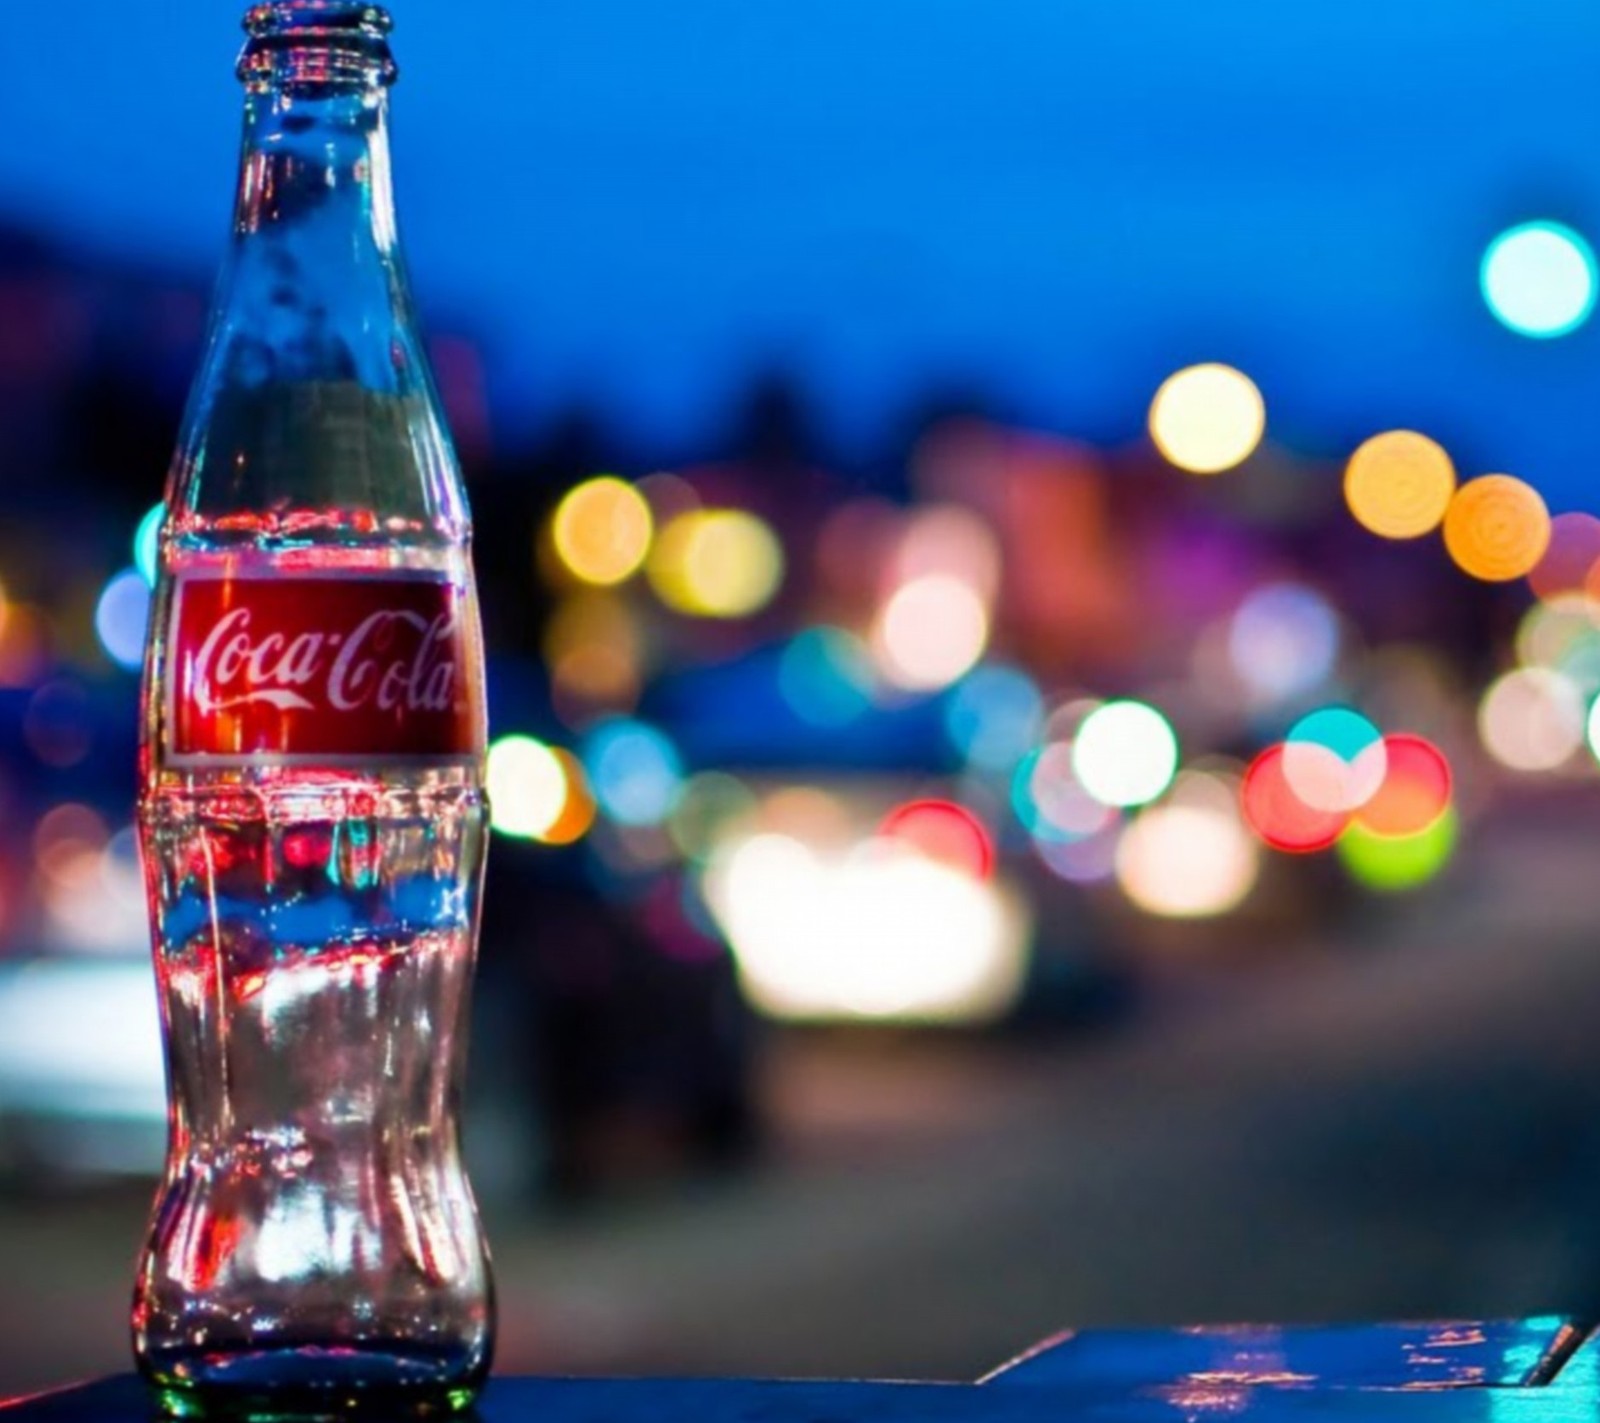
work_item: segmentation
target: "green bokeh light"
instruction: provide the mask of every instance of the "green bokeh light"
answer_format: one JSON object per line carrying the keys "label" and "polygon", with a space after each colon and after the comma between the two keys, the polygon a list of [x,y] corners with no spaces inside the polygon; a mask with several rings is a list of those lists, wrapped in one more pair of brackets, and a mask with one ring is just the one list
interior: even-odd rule
{"label": "green bokeh light", "polygon": [[1411,836],[1391,837],[1377,835],[1354,823],[1342,833],[1336,845],[1337,856],[1354,879],[1368,889],[1380,892],[1397,892],[1419,887],[1435,877],[1450,861],[1458,839],[1458,818],[1453,807],[1448,809],[1425,830]]}

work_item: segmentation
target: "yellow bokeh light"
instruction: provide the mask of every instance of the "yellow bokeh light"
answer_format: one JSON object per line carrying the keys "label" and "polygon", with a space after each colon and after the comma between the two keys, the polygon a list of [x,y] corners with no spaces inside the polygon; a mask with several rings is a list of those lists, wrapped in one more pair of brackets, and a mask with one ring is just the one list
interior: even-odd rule
{"label": "yellow bokeh light", "polygon": [[650,547],[654,526],[649,504],[635,488],[615,476],[601,475],[578,485],[561,500],[552,519],[551,534],[555,550],[564,567],[579,580],[604,587],[624,581],[642,566]]}
{"label": "yellow bokeh light", "polygon": [[1508,474],[1487,474],[1469,482],[1456,491],[1443,521],[1444,539],[1451,558],[1466,573],[1483,581],[1502,582],[1525,576],[1541,561],[1551,537],[1551,520],[1542,497],[1528,483]]}
{"label": "yellow bokeh light", "polygon": [[1456,486],[1456,473],[1449,455],[1436,441],[1411,430],[1393,430],[1371,437],[1354,452],[1347,466],[1344,482],[1345,499],[1355,519],[1370,532],[1389,539],[1411,539],[1431,532],[1443,521]]}
{"label": "yellow bokeh light", "polygon": [[1195,474],[1215,474],[1239,465],[1258,447],[1265,430],[1265,405],[1258,388],[1246,375],[1231,367],[1214,362],[1185,368],[1170,376],[1157,391],[1149,411],[1149,433],[1163,455],[1173,464]]}
{"label": "yellow bokeh light", "polygon": [[668,607],[692,616],[736,618],[754,614],[772,600],[782,582],[784,567],[783,550],[773,530],[756,515],[733,509],[691,510],[672,519],[661,532],[645,568],[653,589]]}

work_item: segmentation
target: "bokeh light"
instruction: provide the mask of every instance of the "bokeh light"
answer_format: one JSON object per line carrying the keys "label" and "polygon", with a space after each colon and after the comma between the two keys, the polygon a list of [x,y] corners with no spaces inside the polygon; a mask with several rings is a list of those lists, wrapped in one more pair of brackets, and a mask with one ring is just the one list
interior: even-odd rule
{"label": "bokeh light", "polygon": [[150,588],[138,569],[128,568],[113,577],[101,593],[95,612],[95,629],[101,645],[113,662],[126,670],[136,670],[141,666],[151,603]]}
{"label": "bokeh light", "polygon": [[1393,430],[1374,436],[1362,444],[1349,459],[1344,478],[1344,494],[1351,513],[1364,528],[1386,539],[1412,539],[1431,532],[1442,522],[1456,486],[1456,472],[1447,452],[1433,440],[1413,430]]}
{"label": "bokeh light", "polygon": [[748,827],[756,814],[758,802],[754,792],[739,778],[722,771],[698,772],[686,781],[667,821],[667,829],[674,845],[685,858],[697,862],[706,861],[724,840]]}
{"label": "bokeh light", "polygon": [[1507,581],[1528,575],[1540,562],[1550,543],[1551,523],[1543,498],[1526,482],[1507,474],[1488,474],[1468,482],[1455,492],[1444,520],[1444,539],[1451,558],[1465,573],[1484,581]]}
{"label": "bokeh light", "polygon": [[1381,892],[1396,892],[1416,888],[1434,878],[1450,861],[1458,839],[1458,819],[1451,807],[1418,833],[1406,836],[1386,836],[1376,834],[1354,822],[1337,841],[1336,850],[1339,859],[1353,879],[1367,888]]}
{"label": "bokeh light", "polygon": [[1284,776],[1297,798],[1312,809],[1336,813],[1353,811],[1377,794],[1387,771],[1387,752],[1378,726],[1353,708],[1333,706],[1319,709],[1298,720],[1285,739],[1282,766]]}
{"label": "bokeh light", "polygon": [[1129,824],[1116,850],[1117,881],[1133,903],[1151,914],[1174,918],[1198,918],[1221,915],[1237,907],[1255,885],[1259,864],[1259,851],[1231,805],[1167,804],[1146,809]]}
{"label": "bokeh light", "polygon": [[762,1012],[781,1019],[931,1022],[979,1022],[996,1018],[1018,999],[1025,969],[1029,922],[1023,902],[982,881],[891,842],[875,840],[842,855],[825,855],[788,835],[764,833],[727,848],[707,873],[706,897],[733,950],[745,996]]}
{"label": "bokeh light", "polygon": [[1449,763],[1440,749],[1419,735],[1398,734],[1385,736],[1387,767],[1383,785],[1356,813],[1356,823],[1369,832],[1393,838],[1422,833],[1450,808],[1453,780]]}
{"label": "bokeh light", "polygon": [[981,820],[969,809],[952,801],[932,798],[910,802],[896,808],[884,819],[879,831],[881,836],[907,846],[931,860],[980,879],[988,878],[994,867],[994,845],[989,832]]}
{"label": "bokeh light", "polygon": [[1071,742],[1052,742],[1024,756],[1013,774],[1011,797],[1014,813],[1031,835],[1038,840],[1069,841],[1087,838],[1107,826],[1115,817],[1115,810],[1085,790],[1073,766]]}
{"label": "bokeh light", "polygon": [[1035,836],[1032,843],[1037,858],[1056,877],[1073,884],[1086,886],[1098,884],[1111,879],[1115,872],[1117,851],[1125,827],[1119,813],[1109,812],[1103,828],[1083,838],[1067,839]]}
{"label": "bokeh light", "polygon": [[751,615],[766,606],[776,594],[784,577],[784,560],[781,544],[772,529],[756,515],[737,509],[694,509],[674,517],[663,529],[645,566],[651,585],[667,607],[691,616],[738,618]]}
{"label": "bokeh light", "polygon": [[1514,770],[1532,772],[1556,770],[1567,763],[1584,744],[1586,731],[1586,710],[1582,691],[1571,679],[1556,671],[1541,667],[1523,667],[1506,673],[1490,685],[1479,704],[1478,719],[1479,734],[1488,753],[1503,766]]}
{"label": "bokeh light", "polygon": [[601,809],[610,817],[625,826],[649,826],[663,821],[673,809],[682,790],[684,773],[676,748],[661,731],[638,720],[620,717],[601,722],[585,736],[581,749],[581,760]]}
{"label": "bokeh light", "polygon": [[1088,794],[1110,807],[1131,807],[1155,800],[1171,783],[1177,770],[1179,755],[1177,739],[1170,722],[1155,708],[1136,700],[1111,701],[1091,712],[1082,723],[1072,744],[1072,769]]}
{"label": "bokeh light", "polygon": [[32,840],[36,863],[44,878],[65,883],[73,877],[72,864],[85,856],[97,857],[109,841],[110,833],[103,817],[91,807],[80,803],[70,802],[55,806],[40,817],[34,828]]}
{"label": "bokeh light", "polygon": [[1350,823],[1348,812],[1322,809],[1308,804],[1298,796],[1286,773],[1284,744],[1270,746],[1257,757],[1246,771],[1241,789],[1241,802],[1246,822],[1269,847],[1288,853],[1310,853],[1329,848]]}
{"label": "bokeh light", "polygon": [[1265,429],[1265,406],[1258,388],[1246,375],[1231,367],[1211,362],[1183,369],[1168,378],[1157,391],[1149,411],[1149,433],[1163,455],[1177,467],[1197,474],[1214,474],[1239,465],[1258,447]]}
{"label": "bokeh light", "polygon": [[650,505],[637,489],[613,475],[600,475],[575,486],[559,503],[552,518],[551,535],[555,550],[565,568],[580,581],[605,587],[624,581],[642,566],[650,547],[654,526]]}
{"label": "bokeh light", "polygon": [[159,536],[165,513],[165,503],[158,503],[145,513],[137,528],[133,542],[133,553],[134,565],[149,586],[153,588],[159,571]]}
{"label": "bokeh light", "polygon": [[1044,718],[1044,701],[1037,683],[1022,669],[1002,664],[988,664],[977,667],[953,689],[946,703],[944,719],[947,736],[968,763],[983,770],[1001,773],[1010,771],[1026,755],[1038,737]]}
{"label": "bokeh light", "polygon": [[872,649],[884,679],[906,690],[931,691],[950,685],[972,668],[982,655],[989,633],[988,613],[980,596],[969,584],[949,574],[930,574],[910,580],[898,588],[884,606],[873,630]]}
{"label": "bokeh light", "polygon": [[1600,591],[1591,585],[1591,579],[1600,565],[1600,518],[1581,512],[1567,512],[1552,517],[1548,545],[1542,557],[1527,575],[1530,587],[1541,600],[1549,602],[1568,596],[1593,595]]}
{"label": "bokeh light", "polygon": [[509,735],[499,738],[488,748],[486,780],[491,809],[491,824],[496,831],[515,838],[542,839],[560,818],[568,800],[567,770],[552,748],[528,735]]}
{"label": "bokeh light", "polygon": [[869,653],[860,639],[848,631],[833,627],[812,627],[797,634],[784,649],[779,666],[779,691],[800,720],[821,728],[841,728],[855,721],[872,706],[874,674]]}
{"label": "bokeh light", "polygon": [[1515,644],[1518,661],[1524,666],[1541,667],[1560,672],[1590,696],[1600,691],[1600,608],[1585,594],[1567,594],[1529,608],[1518,627]]}
{"label": "bokeh light", "polygon": [[858,837],[855,815],[841,796],[822,786],[811,784],[794,784],[775,789],[762,798],[758,823],[761,830],[789,836],[802,841],[815,849],[834,850],[854,843]]}
{"label": "bokeh light", "polygon": [[897,585],[931,574],[945,574],[968,584],[987,602],[995,597],[1000,583],[1001,550],[994,531],[978,512],[958,505],[939,505],[913,513],[901,539],[892,564],[892,581]]}
{"label": "bokeh light", "polygon": [[1491,311],[1508,329],[1535,338],[1557,338],[1581,326],[1591,315],[1596,300],[1597,272],[1595,255],[1584,237],[1565,225],[1544,219],[1521,224],[1498,235],[1487,247],[1479,273],[1483,295]]}
{"label": "bokeh light", "polygon": [[1339,620],[1327,599],[1313,589],[1297,583],[1281,582],[1258,587],[1243,600],[1230,622],[1228,632],[1228,657],[1236,675],[1255,700],[1270,705],[1312,692],[1330,677],[1340,650]]}
{"label": "bokeh light", "polygon": [[27,604],[8,602],[0,589],[0,687],[14,688],[35,686],[47,674],[53,649],[51,630],[41,611]]}
{"label": "bokeh light", "polygon": [[567,796],[561,813],[540,837],[543,843],[559,846],[574,843],[584,837],[594,825],[598,812],[598,804],[588,784],[586,774],[579,759],[565,747],[555,747],[554,752],[565,773]]}
{"label": "bokeh light", "polygon": [[554,610],[546,629],[543,643],[559,714],[572,723],[599,707],[622,711],[631,707],[639,695],[643,674],[644,651],[639,619],[622,595],[600,590],[585,590],[561,599]]}
{"label": "bokeh light", "polygon": [[136,832],[131,825],[119,830],[96,849],[86,845],[54,856],[43,877],[43,895],[57,943],[69,951],[133,956],[145,948],[148,940],[147,903]]}
{"label": "bokeh light", "polygon": [[1586,721],[1586,740],[1592,755],[1600,762],[1600,699],[1591,704]]}
{"label": "bokeh light", "polygon": [[135,839],[127,830],[113,838],[101,814],[83,803],[63,803],[42,815],[33,832],[33,845],[40,889],[53,929],[62,946],[77,950],[133,953],[147,945],[148,926]]}

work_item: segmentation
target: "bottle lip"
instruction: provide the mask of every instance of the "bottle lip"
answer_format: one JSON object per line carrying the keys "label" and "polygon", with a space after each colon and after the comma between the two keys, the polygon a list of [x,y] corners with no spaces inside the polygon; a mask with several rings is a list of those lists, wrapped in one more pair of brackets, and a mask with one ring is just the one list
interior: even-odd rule
{"label": "bottle lip", "polygon": [[301,91],[387,87],[399,76],[386,38],[393,27],[391,16],[380,6],[343,0],[270,0],[250,7],[241,23],[249,37],[238,62],[238,77],[252,90],[279,88]]}
{"label": "bottle lip", "polygon": [[393,27],[392,19],[386,10],[377,5],[356,3],[351,0],[269,0],[251,7],[244,16],[243,27],[252,37],[263,37],[294,32],[327,31],[330,37],[337,34],[354,34],[373,39],[382,39]]}

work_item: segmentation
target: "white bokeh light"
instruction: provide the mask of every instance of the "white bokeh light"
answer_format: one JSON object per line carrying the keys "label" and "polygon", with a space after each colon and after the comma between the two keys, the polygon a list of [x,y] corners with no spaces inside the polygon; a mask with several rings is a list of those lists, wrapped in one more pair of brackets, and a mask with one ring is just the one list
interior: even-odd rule
{"label": "white bokeh light", "polygon": [[1086,717],[1072,742],[1072,769],[1085,790],[1103,804],[1122,808],[1144,804],[1158,797],[1172,781],[1178,767],[1179,751],[1175,734],[1168,720],[1156,709],[1138,701],[1114,701],[1097,708]]}
{"label": "white bokeh light", "polygon": [[1117,848],[1116,867],[1119,884],[1135,904],[1150,913],[1173,918],[1195,918],[1221,915],[1236,907],[1255,885],[1260,857],[1256,844],[1229,803],[1227,807],[1193,804],[1166,804],[1141,813],[1126,830]]}
{"label": "white bokeh light", "polygon": [[903,583],[885,604],[873,632],[872,648],[884,679],[906,690],[932,691],[950,685],[977,664],[987,642],[989,630],[988,612],[978,592],[962,579],[948,574],[927,574]]}

